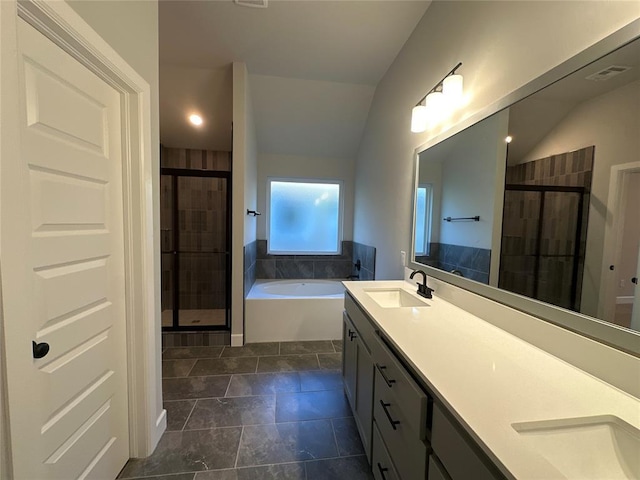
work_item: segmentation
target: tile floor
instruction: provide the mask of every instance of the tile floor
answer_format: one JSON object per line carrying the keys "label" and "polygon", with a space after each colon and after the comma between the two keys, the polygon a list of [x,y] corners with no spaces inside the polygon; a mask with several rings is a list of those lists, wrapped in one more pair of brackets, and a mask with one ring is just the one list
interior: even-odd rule
{"label": "tile floor", "polygon": [[189,480],[257,480],[276,479],[289,480],[372,479],[355,424],[343,390],[340,372],[342,341],[315,341],[311,342],[282,342],[251,344],[240,347],[180,347],[166,348],[163,353],[163,382],[164,404],[167,411],[168,427],[153,455],[145,459],[131,459],[118,477],[124,479]]}

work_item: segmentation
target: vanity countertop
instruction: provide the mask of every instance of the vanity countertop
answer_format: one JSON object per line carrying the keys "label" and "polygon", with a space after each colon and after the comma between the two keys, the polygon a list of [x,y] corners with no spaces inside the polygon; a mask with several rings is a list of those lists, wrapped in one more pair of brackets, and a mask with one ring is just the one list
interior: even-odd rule
{"label": "vanity countertop", "polygon": [[[640,430],[640,400],[612,386],[499,328],[434,295],[434,299],[424,300],[428,307],[412,308],[382,308],[365,291],[370,289],[401,288],[415,295],[415,285],[404,281],[356,281],[343,282],[347,290],[368,314],[422,380],[446,406],[507,477],[519,480],[567,478],[511,426],[513,423],[612,415]],[[582,451],[580,457],[587,469],[589,462],[598,452]]]}

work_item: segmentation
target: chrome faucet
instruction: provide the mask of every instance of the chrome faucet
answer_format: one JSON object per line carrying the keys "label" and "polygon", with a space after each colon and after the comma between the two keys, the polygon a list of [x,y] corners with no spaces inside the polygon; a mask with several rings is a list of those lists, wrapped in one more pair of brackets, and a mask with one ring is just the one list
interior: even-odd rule
{"label": "chrome faucet", "polygon": [[418,288],[417,293],[419,295],[429,299],[433,298],[432,293],[434,290],[428,287],[426,283],[427,279],[427,276],[425,272],[421,270],[415,270],[410,274],[410,279],[413,279],[416,274],[421,274],[423,277],[423,281],[421,285],[421,283],[417,283]]}

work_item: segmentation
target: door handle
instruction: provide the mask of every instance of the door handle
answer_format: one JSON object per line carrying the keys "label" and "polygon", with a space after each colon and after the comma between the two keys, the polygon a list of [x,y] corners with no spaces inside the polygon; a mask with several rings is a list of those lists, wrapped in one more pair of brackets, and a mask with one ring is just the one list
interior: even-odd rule
{"label": "door handle", "polygon": [[631,281],[632,283],[637,285],[638,283],[638,278],[636,277],[632,277]]}
{"label": "door handle", "polygon": [[42,343],[37,343],[33,340],[32,343],[33,358],[37,359],[42,358],[47,355],[50,349],[50,345],[44,342]]}

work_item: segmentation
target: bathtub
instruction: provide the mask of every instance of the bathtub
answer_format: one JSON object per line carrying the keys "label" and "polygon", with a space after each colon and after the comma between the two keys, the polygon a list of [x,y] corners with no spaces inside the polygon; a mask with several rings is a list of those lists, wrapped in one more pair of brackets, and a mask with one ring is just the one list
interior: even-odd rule
{"label": "bathtub", "polygon": [[344,309],[344,287],[339,280],[256,280],[245,301],[245,342],[293,341],[310,340],[336,340],[342,338],[342,313]]}

